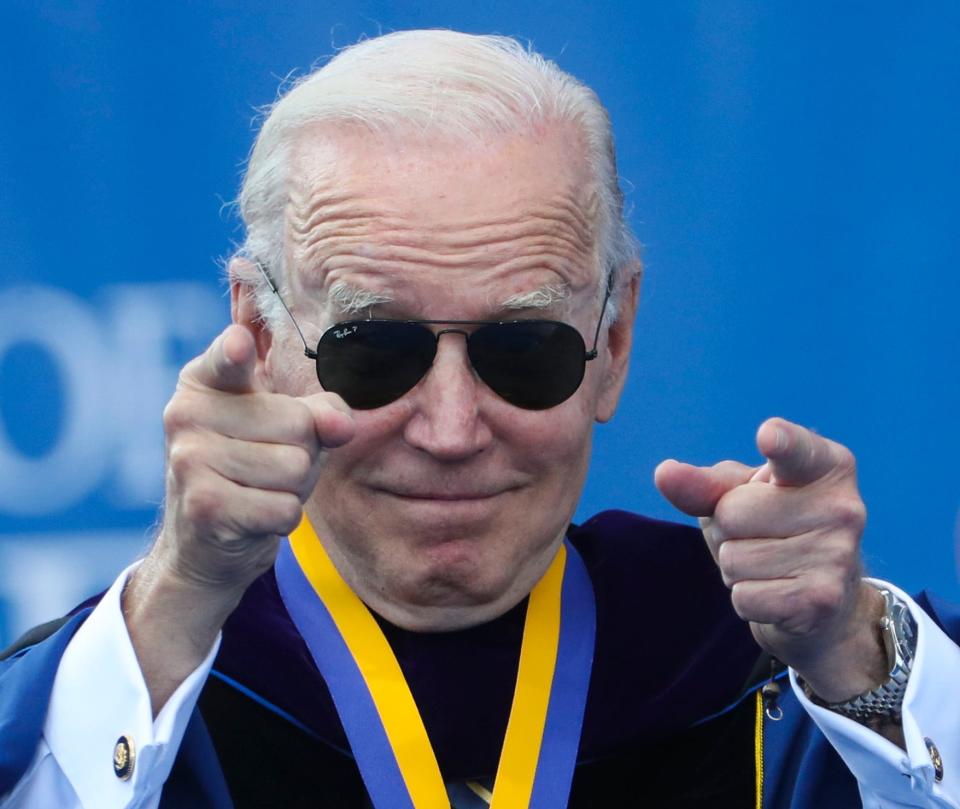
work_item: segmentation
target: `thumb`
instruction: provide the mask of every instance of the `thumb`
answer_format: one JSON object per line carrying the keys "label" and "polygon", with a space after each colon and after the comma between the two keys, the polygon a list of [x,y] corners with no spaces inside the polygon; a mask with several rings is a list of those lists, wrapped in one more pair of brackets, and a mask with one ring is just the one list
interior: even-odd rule
{"label": "thumb", "polygon": [[343,399],[337,394],[329,392],[320,392],[299,398],[309,409],[313,417],[316,433],[321,445],[326,448],[332,448],[340,446],[351,440],[356,432],[356,424],[354,420],[352,411]]}
{"label": "thumb", "polygon": [[693,517],[711,517],[718,502],[731,489],[748,482],[757,469],[735,461],[723,461],[711,467],[700,467],[672,460],[667,460],[659,464],[654,473],[655,484],[662,495],[678,509]]}

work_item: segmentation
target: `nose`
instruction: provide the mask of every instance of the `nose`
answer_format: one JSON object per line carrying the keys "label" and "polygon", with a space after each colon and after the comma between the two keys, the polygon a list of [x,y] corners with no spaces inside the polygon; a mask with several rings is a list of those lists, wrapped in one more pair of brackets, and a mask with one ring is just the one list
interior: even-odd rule
{"label": "nose", "polygon": [[436,356],[429,371],[410,395],[414,397],[415,412],[406,424],[405,437],[410,445],[429,454],[438,460],[450,462],[465,460],[483,451],[490,443],[493,434],[482,416],[481,399],[488,393],[473,371],[466,348],[466,335],[462,330],[446,329],[439,332]]}

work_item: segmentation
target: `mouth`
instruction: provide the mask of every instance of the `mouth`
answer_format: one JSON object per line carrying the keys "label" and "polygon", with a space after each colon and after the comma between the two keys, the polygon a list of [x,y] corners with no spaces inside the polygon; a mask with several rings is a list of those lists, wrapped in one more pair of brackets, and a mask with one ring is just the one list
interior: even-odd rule
{"label": "mouth", "polygon": [[427,491],[423,492],[387,491],[394,496],[413,500],[466,501],[490,499],[499,495],[503,491],[486,492],[466,491],[460,492],[438,491],[437,492]]}
{"label": "mouth", "polygon": [[425,481],[421,484],[413,481],[406,482],[400,481],[382,482],[371,487],[375,493],[408,508],[422,507],[427,508],[488,509],[492,506],[498,507],[503,498],[523,488],[523,482],[462,480],[458,481]]}
{"label": "mouth", "polygon": [[505,493],[510,490],[482,491],[433,491],[383,489],[379,490],[388,496],[413,503],[421,502],[426,503],[443,503],[447,504],[466,503],[480,503],[491,500]]}

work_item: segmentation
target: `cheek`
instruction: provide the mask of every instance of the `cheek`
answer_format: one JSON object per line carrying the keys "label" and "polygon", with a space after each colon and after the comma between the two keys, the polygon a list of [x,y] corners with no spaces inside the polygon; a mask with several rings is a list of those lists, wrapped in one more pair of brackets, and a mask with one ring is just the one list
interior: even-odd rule
{"label": "cheek", "polygon": [[511,419],[503,421],[503,428],[498,435],[503,445],[512,449],[512,454],[518,464],[534,466],[545,475],[552,475],[562,479],[574,479],[578,478],[576,466],[587,461],[589,457],[593,419],[592,414],[575,398],[549,410],[537,412],[512,410]]}
{"label": "cheek", "polygon": [[[493,435],[493,441],[478,455],[465,462],[479,469],[494,466],[525,471],[544,483],[556,487],[575,486],[582,477],[589,459],[594,418],[591,401],[585,396],[577,395],[559,406],[545,411],[524,411],[492,398],[481,407],[481,416]],[[352,478],[364,479],[371,471],[388,469],[400,474],[414,460],[418,469],[435,462],[405,440],[405,426],[416,414],[409,400],[403,399],[383,408],[352,411],[358,428],[354,439],[342,447],[329,451],[320,482],[322,487],[339,488],[347,485]],[[295,385],[298,381],[288,376],[290,383]]]}
{"label": "cheek", "polygon": [[346,484],[352,474],[366,475],[372,467],[384,466],[388,461],[392,467],[398,458],[405,455],[402,439],[403,427],[409,415],[401,403],[395,403],[386,407],[373,410],[352,410],[357,432],[352,440],[343,446],[325,451],[327,456],[321,475],[321,482],[332,486]]}

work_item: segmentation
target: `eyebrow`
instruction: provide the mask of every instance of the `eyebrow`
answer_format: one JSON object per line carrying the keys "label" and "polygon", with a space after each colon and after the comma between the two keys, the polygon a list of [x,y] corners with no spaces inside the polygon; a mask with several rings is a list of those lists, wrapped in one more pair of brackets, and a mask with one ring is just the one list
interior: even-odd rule
{"label": "eyebrow", "polygon": [[571,294],[569,286],[565,283],[553,283],[543,285],[531,291],[511,295],[500,303],[501,308],[513,310],[524,309],[548,309],[559,303],[567,300]]}
{"label": "eyebrow", "polygon": [[392,302],[393,298],[391,296],[354,286],[343,281],[338,281],[332,285],[328,293],[328,298],[331,304],[343,314],[359,314],[374,306]]}
{"label": "eyebrow", "polygon": [[[331,286],[328,295],[329,302],[341,313],[347,315],[360,314],[375,306],[394,302],[394,298],[387,294],[371,291],[339,280]],[[562,282],[545,284],[530,291],[514,294],[501,301],[498,308],[506,310],[522,310],[526,309],[545,310],[569,299],[572,293],[568,284]]]}

